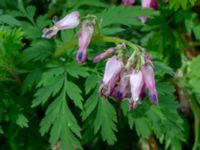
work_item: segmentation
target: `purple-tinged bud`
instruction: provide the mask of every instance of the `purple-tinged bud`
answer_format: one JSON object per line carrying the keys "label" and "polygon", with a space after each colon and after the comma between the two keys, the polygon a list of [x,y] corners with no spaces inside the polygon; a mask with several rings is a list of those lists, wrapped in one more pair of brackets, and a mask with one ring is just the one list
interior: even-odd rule
{"label": "purple-tinged bud", "polygon": [[147,64],[142,67],[142,72],[144,79],[145,84],[149,91],[149,97],[152,103],[157,104],[158,102],[158,98],[155,82],[154,75],[154,71],[151,65],[149,64]]}
{"label": "purple-tinged bud", "polygon": [[43,32],[42,37],[45,38],[49,39],[56,36],[56,35],[59,30],[56,26],[54,26],[50,28],[44,28],[42,32]]}
{"label": "purple-tinged bud", "polygon": [[105,70],[102,82],[102,86],[101,84],[99,91],[102,96],[107,97],[111,94],[112,90],[114,87],[116,83],[119,79],[119,74],[122,68],[122,64],[120,60],[117,56],[113,56],[112,58],[108,59],[107,63],[106,64]]}
{"label": "purple-tinged bud", "polygon": [[96,63],[109,56],[115,51],[115,48],[109,48],[109,49],[102,53],[94,57],[93,62],[94,63]]}
{"label": "purple-tinged bud", "polygon": [[49,39],[53,37],[57,34],[58,31],[66,29],[70,29],[75,28],[80,22],[80,18],[79,20],[80,15],[78,11],[75,11],[65,16],[64,18],[57,22],[54,20],[55,23],[54,26],[53,26],[49,28],[45,28],[43,31],[42,37]]}
{"label": "purple-tinged bud", "polygon": [[114,98],[117,102],[120,102],[122,100],[121,96],[122,98],[122,93],[119,93],[119,87],[117,86],[118,87],[114,87],[114,90],[113,88],[112,92],[110,96]]}
{"label": "purple-tinged bud", "polygon": [[89,21],[84,21],[86,22],[83,22],[82,26],[78,34],[78,42],[79,50],[78,50],[76,55],[76,59],[80,65],[81,64],[87,59],[87,49],[91,40],[92,36],[94,32],[94,25],[93,23]]}
{"label": "purple-tinged bud", "polygon": [[126,96],[128,92],[129,78],[127,74],[128,73],[122,72],[121,75],[120,82],[119,80],[119,85],[113,90],[112,95],[117,101],[122,101]]}
{"label": "purple-tinged bud", "polygon": [[135,0],[122,0],[124,6],[128,6],[134,4],[135,2]]}

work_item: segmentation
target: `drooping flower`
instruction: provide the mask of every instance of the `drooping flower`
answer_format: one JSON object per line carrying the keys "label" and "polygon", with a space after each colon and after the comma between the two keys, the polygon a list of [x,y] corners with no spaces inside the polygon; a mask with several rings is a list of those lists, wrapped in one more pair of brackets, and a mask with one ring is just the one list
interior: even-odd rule
{"label": "drooping flower", "polygon": [[113,97],[118,101],[122,101],[127,95],[129,90],[128,91],[129,83],[129,78],[127,74],[127,72],[126,72],[123,70],[122,69],[120,76],[120,80],[117,87],[115,87],[111,95]]}
{"label": "drooping flower", "polygon": [[109,48],[109,49],[102,53],[94,57],[93,62],[96,63],[107,57],[112,54],[115,50],[115,48]]}
{"label": "drooping flower", "polygon": [[101,84],[99,91],[102,96],[107,97],[111,94],[112,90],[114,87],[116,83],[119,79],[119,74],[122,68],[122,64],[120,60],[117,56],[113,56],[112,58],[108,59],[107,63],[106,64],[105,70],[102,82],[102,86]]}
{"label": "drooping flower", "polygon": [[54,37],[57,33],[58,31],[66,29],[70,29],[74,28],[79,25],[80,21],[79,16],[80,18],[80,15],[78,11],[75,11],[67,15],[62,19],[59,21],[55,22],[54,26],[53,26],[49,28],[45,28],[43,31],[42,37],[50,39],[50,38]]}
{"label": "drooping flower", "polygon": [[145,84],[147,88],[149,91],[149,99],[150,99],[152,103],[157,104],[158,102],[158,96],[155,83],[154,74],[153,68],[151,64],[150,66],[149,62],[148,64],[145,64],[142,68],[142,72],[144,79]]}
{"label": "drooping flower", "polygon": [[122,0],[124,6],[128,6],[134,4],[135,2],[135,0]]}
{"label": "drooping flower", "polygon": [[133,70],[131,74],[130,75],[130,80],[131,94],[131,98],[129,100],[129,106],[130,110],[131,108],[135,108],[137,105],[140,99],[140,96],[143,85],[144,84],[142,72],[140,71]]}
{"label": "drooping flower", "polygon": [[78,50],[76,55],[76,59],[80,65],[81,64],[87,59],[87,49],[91,40],[92,36],[94,32],[94,25],[91,21],[85,20],[87,21],[84,21],[80,30],[78,34],[78,42],[79,50]]}

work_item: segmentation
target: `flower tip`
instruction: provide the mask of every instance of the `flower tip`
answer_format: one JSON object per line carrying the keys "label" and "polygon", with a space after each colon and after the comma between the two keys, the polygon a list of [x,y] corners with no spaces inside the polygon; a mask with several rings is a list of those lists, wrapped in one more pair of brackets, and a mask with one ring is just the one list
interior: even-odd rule
{"label": "flower tip", "polygon": [[81,64],[85,62],[87,58],[87,54],[82,53],[84,52],[79,52],[79,50],[76,55],[76,59],[79,64]]}
{"label": "flower tip", "polygon": [[151,98],[151,102],[154,104],[158,104],[158,99],[156,95],[154,94],[149,98]]}
{"label": "flower tip", "polygon": [[93,58],[93,63],[97,63],[101,60],[100,57],[96,56]]}
{"label": "flower tip", "polygon": [[118,99],[123,99],[123,92],[119,91],[118,90],[117,95]]}
{"label": "flower tip", "polygon": [[75,11],[71,13],[78,18],[80,17],[80,15],[79,11]]}

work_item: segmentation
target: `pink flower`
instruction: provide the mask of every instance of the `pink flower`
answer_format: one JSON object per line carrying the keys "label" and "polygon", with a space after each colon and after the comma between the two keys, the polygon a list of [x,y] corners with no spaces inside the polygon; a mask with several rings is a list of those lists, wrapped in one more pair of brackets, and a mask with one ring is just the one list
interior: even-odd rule
{"label": "pink flower", "polygon": [[147,64],[142,67],[142,72],[144,79],[145,84],[149,91],[149,97],[152,103],[153,103],[157,104],[158,102],[158,97],[156,88],[154,76],[154,72],[152,66],[149,64]]}
{"label": "pink flower", "polygon": [[141,0],[141,4],[143,8],[150,8],[151,6],[151,1],[153,0]]}
{"label": "pink flower", "polygon": [[158,5],[157,4],[157,0],[142,0],[141,3],[142,7],[145,8],[152,8],[157,9]]}
{"label": "pink flower", "polygon": [[78,42],[79,50],[78,50],[76,55],[76,59],[80,65],[81,64],[87,59],[87,47],[88,47],[92,37],[94,30],[94,24],[89,21],[84,21],[86,22],[83,22],[82,26],[78,34]]}
{"label": "pink flower", "polygon": [[140,71],[133,70],[131,74],[130,75],[130,79],[131,95],[131,100],[130,98],[129,103],[131,108],[135,108],[139,101],[140,100],[140,96],[143,85],[144,84],[142,72]]}
{"label": "pink flower", "polygon": [[75,11],[65,16],[64,18],[57,22],[55,22],[54,26],[49,28],[45,28],[43,31],[43,33],[42,37],[50,39],[50,38],[54,37],[57,33],[58,31],[66,29],[70,29],[74,28],[79,25],[80,21],[79,16],[80,18],[80,15],[78,11]]}
{"label": "pink flower", "polygon": [[123,5],[126,6],[127,6],[131,5],[135,3],[135,0],[121,0],[123,1]]}
{"label": "pink flower", "polygon": [[122,64],[118,57],[116,56],[111,57],[113,58],[108,59],[108,61],[107,61],[104,74],[101,87],[100,87],[99,91],[102,96],[107,97],[111,94],[112,90],[114,87],[116,83],[119,79],[119,74],[122,68]]}
{"label": "pink flower", "polygon": [[115,88],[112,93],[112,96],[118,101],[120,101],[124,99],[128,93],[129,89],[128,91],[129,82],[129,78],[126,72],[122,71],[120,77],[119,85],[116,87]]}
{"label": "pink flower", "polygon": [[109,49],[102,53],[94,57],[93,62],[96,63],[107,57],[113,53],[115,49],[116,48],[109,48]]}

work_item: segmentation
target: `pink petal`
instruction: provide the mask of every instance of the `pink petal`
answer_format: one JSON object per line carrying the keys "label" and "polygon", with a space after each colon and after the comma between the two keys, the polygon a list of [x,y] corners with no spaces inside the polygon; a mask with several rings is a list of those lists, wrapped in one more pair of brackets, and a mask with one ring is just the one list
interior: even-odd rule
{"label": "pink petal", "polygon": [[75,11],[65,16],[64,18],[59,21],[55,23],[55,26],[59,28],[59,30],[68,29],[75,28],[78,24],[79,26],[80,21],[79,16],[80,18],[80,15],[78,11]]}
{"label": "pink petal", "polygon": [[144,79],[145,84],[149,91],[149,95],[150,99],[153,103],[158,103],[158,97],[156,88],[154,76],[154,72],[152,66],[148,64],[146,64],[146,65],[142,67],[142,72]]}

